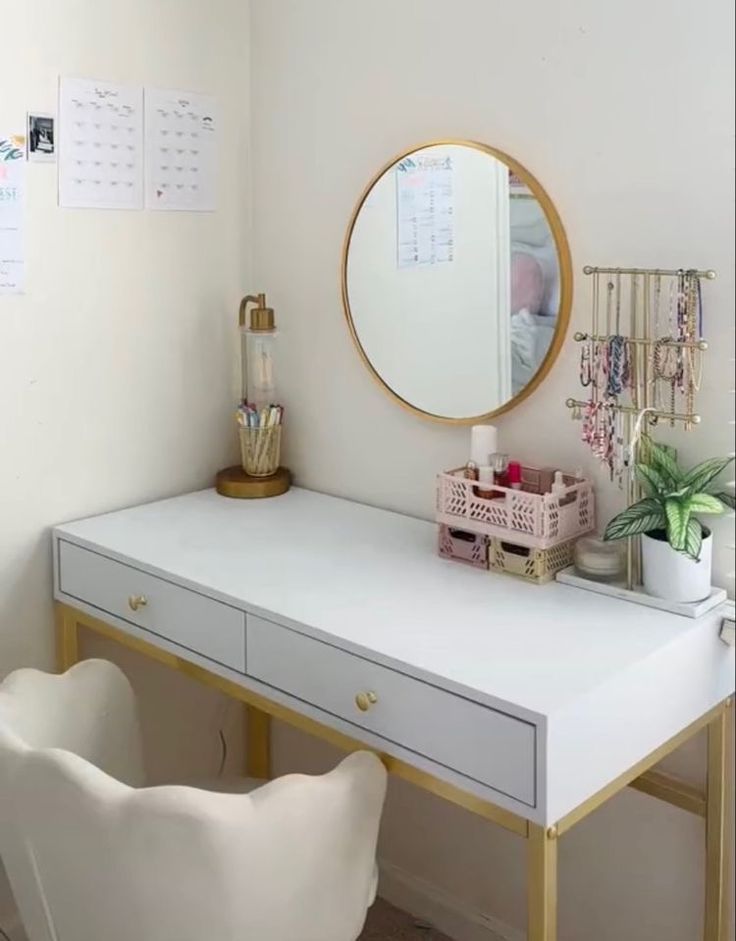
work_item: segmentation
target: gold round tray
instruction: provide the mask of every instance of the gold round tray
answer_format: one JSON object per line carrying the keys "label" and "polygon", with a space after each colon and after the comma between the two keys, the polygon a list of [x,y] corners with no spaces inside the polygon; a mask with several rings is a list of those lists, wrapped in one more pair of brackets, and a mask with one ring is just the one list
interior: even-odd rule
{"label": "gold round tray", "polygon": [[215,484],[217,492],[226,497],[242,499],[253,499],[271,497],[280,495],[288,491],[291,485],[291,474],[287,468],[280,467],[276,473],[268,477],[254,477],[246,474],[241,466],[237,465],[218,472]]}

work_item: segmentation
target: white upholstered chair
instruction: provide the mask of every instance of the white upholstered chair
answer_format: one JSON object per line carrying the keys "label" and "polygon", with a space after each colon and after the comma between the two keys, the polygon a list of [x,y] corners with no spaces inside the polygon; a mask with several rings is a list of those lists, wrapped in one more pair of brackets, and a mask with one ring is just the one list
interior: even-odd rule
{"label": "white upholstered chair", "polygon": [[122,673],[110,663],[89,660],[78,664],[62,677],[21,669],[0,685],[0,850],[30,941],[356,941],[375,895],[374,859],[387,775],[377,757],[356,752],[323,777],[292,775],[273,781],[248,794],[216,793],[183,786],[146,787],[134,693]]}

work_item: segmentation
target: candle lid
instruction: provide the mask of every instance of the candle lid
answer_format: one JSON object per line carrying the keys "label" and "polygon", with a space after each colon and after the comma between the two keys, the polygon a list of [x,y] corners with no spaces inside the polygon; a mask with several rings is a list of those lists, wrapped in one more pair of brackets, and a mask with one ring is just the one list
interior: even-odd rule
{"label": "candle lid", "polygon": [[257,295],[247,295],[241,302],[239,314],[239,321],[241,327],[245,326],[247,305],[251,303],[255,305],[250,312],[250,319],[249,330],[252,332],[273,332],[275,329],[275,318],[274,309],[267,306],[265,294],[261,293]]}

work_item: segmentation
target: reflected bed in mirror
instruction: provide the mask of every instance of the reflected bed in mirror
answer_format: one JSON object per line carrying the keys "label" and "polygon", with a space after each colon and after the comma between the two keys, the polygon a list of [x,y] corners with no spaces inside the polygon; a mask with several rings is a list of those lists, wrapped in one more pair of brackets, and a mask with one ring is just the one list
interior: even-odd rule
{"label": "reflected bed in mirror", "polygon": [[444,421],[470,422],[500,414],[530,394],[542,381],[560,350],[569,318],[573,290],[569,248],[559,216],[540,184],[517,161],[485,145],[460,140],[429,144],[396,157],[374,177],[358,203],[348,229],[343,258],[343,299],[350,330],[367,367],[392,396],[416,413]]}

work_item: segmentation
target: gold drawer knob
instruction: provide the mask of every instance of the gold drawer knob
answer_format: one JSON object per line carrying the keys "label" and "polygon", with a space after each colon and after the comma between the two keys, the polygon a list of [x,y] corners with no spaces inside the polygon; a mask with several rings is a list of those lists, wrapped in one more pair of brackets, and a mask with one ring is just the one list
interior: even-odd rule
{"label": "gold drawer knob", "polygon": [[360,692],[355,699],[356,705],[359,710],[363,712],[367,712],[379,701],[375,692]]}
{"label": "gold drawer knob", "polygon": [[128,605],[132,611],[137,611],[141,608],[145,607],[148,603],[147,597],[140,595],[133,595],[128,598]]}

